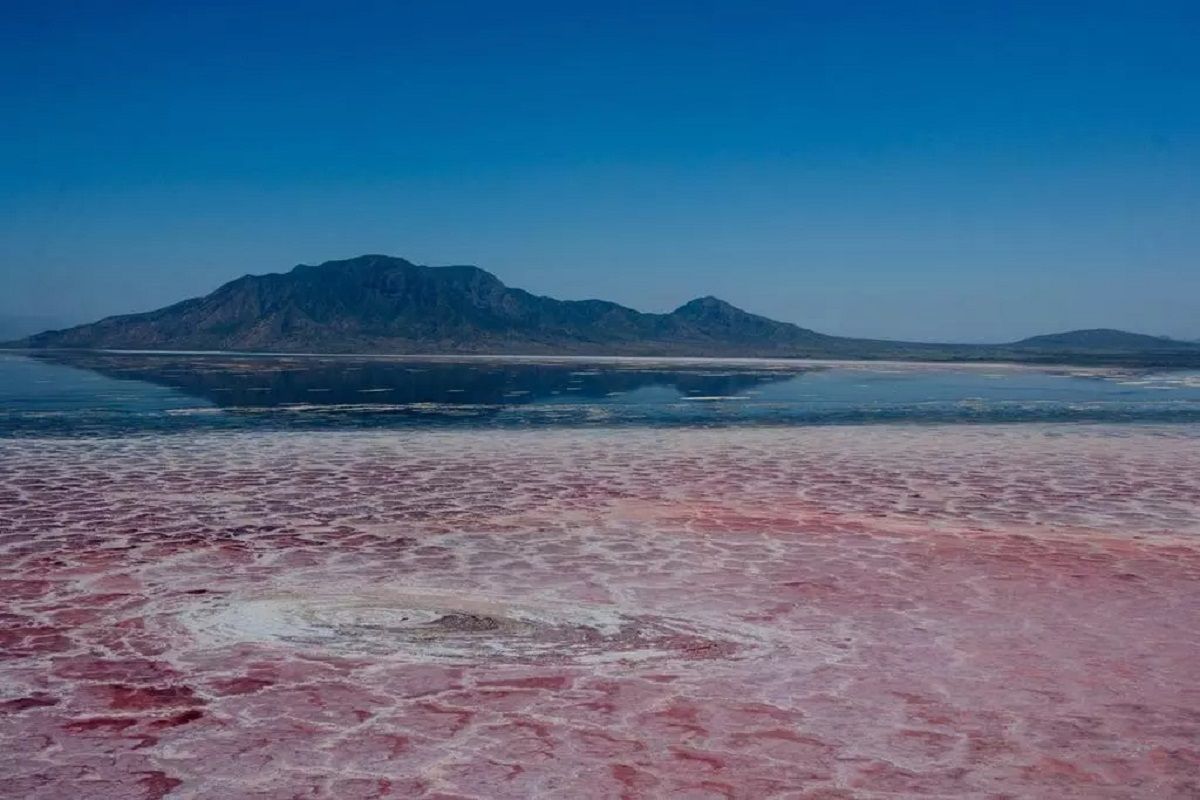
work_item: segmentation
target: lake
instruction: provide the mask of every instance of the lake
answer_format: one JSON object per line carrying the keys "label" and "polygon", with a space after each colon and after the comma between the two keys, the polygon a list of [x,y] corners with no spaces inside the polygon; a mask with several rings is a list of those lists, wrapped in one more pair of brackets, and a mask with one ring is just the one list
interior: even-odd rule
{"label": "lake", "polygon": [[1200,372],[1161,372],[1096,368],[1038,367],[996,364],[936,365],[889,362],[830,362],[674,359],[582,359],[446,358],[286,357],[149,354],[46,353],[33,358],[0,354],[0,435],[91,435],[196,430],[374,428],[447,426],[691,426],[847,424],[914,422],[1200,422]]}
{"label": "lake", "polygon": [[48,353],[0,355],[0,760],[7,796],[30,798],[579,798],[1190,797],[1200,777],[1200,374],[1029,366],[623,359],[393,358],[176,354]]}

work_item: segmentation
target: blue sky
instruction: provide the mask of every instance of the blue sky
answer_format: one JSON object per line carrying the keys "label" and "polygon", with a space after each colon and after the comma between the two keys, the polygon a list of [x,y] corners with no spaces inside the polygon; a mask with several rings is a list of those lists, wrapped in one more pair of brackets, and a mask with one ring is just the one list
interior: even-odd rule
{"label": "blue sky", "polygon": [[8,2],[0,39],[0,315],[39,315],[70,321],[150,308],[209,291],[229,278],[380,251],[431,264],[474,263],[519,287],[564,298],[605,297],[645,310],[667,310],[694,296],[713,293],[750,310],[833,333],[920,339],[999,340],[1076,327],[1112,326],[1191,338],[1200,337],[1200,9],[1195,2],[793,2],[421,3],[417,2]]}

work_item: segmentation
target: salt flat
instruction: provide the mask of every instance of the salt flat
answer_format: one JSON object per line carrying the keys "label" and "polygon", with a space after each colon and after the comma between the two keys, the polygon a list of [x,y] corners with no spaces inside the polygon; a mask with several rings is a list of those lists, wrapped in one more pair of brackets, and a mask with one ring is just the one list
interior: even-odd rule
{"label": "salt flat", "polygon": [[1192,425],[1027,423],[1016,425],[864,425],[801,427],[191,432],[166,436],[9,438],[0,450],[0,795],[27,798],[427,798],[646,797],[827,798],[938,797],[1191,798],[1200,790],[1200,429]]}

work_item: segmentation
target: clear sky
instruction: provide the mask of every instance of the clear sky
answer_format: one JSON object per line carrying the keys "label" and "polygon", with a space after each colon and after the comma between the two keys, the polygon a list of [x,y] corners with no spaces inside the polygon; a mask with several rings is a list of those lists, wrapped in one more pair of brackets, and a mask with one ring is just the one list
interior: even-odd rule
{"label": "clear sky", "polygon": [[920,2],[452,2],[253,2],[71,2],[7,0],[0,32],[0,315],[39,315],[71,322],[154,307],[209,291],[230,278],[376,251],[428,264],[473,263],[513,285],[563,298],[605,297],[645,310],[667,310],[697,295],[714,294],[753,311],[832,333],[917,339],[1000,340],[1071,328],[1108,326],[1193,338],[1200,332],[1200,2],[1178,2]]}

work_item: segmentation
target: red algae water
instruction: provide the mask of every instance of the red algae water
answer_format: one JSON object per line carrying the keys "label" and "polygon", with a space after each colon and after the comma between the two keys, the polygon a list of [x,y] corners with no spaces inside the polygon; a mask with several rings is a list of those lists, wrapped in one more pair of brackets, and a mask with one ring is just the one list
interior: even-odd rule
{"label": "red algae water", "polygon": [[10,438],[0,448],[0,797],[36,799],[357,798],[1200,798],[1200,426],[1023,424],[744,428],[192,432],[156,437]]}

